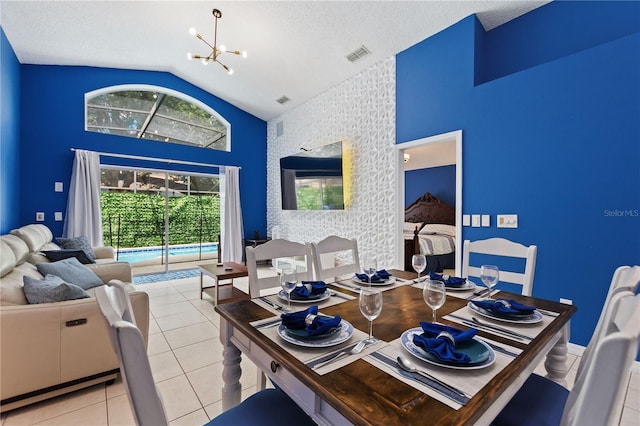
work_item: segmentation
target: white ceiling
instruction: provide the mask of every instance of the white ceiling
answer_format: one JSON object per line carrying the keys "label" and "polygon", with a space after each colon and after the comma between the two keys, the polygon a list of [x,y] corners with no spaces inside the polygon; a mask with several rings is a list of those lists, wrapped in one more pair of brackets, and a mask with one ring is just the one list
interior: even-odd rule
{"label": "white ceiling", "polygon": [[[273,1],[34,1],[0,0],[0,23],[21,64],[75,65],[147,70],[167,71],[264,120],[269,120],[309,100],[385,58],[398,53],[475,12],[486,30],[490,30],[549,1]],[[208,55],[211,50],[187,32],[194,26],[208,43],[213,43],[213,7],[220,9],[223,15],[218,24],[218,43],[230,49],[249,51],[247,60],[228,54],[220,58],[236,72],[231,77],[217,64],[204,65],[186,59],[186,52]],[[362,45],[373,52],[354,64],[344,57]],[[275,101],[285,95],[292,100],[283,106]]]}

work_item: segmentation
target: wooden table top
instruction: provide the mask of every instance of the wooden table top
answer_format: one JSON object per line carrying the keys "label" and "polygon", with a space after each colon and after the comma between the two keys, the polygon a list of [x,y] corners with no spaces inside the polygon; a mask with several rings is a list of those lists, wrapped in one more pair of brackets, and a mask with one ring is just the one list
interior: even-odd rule
{"label": "wooden table top", "polygon": [[[547,310],[558,312],[559,316],[529,344],[522,344],[478,330],[478,334],[523,349],[521,355],[510,363],[462,408],[455,410],[389,375],[361,359],[325,375],[320,376],[253,327],[249,322],[273,316],[273,314],[249,300],[217,306],[216,311],[233,326],[246,335],[320,397],[331,405],[354,424],[414,425],[423,424],[454,425],[473,424],[490,405],[495,398],[530,364],[536,356],[563,327],[576,311],[574,306],[504,292],[500,297],[506,297]],[[407,329],[418,326],[420,321],[431,319],[431,310],[425,303],[420,290],[408,285],[382,292],[384,299],[382,313],[374,322],[374,336],[388,342],[398,338]],[[324,313],[332,315],[338,314],[362,331],[368,330],[368,322],[360,312],[357,299],[322,309]],[[449,296],[444,306],[438,310],[438,320],[456,327],[461,327],[440,318],[467,305],[467,300]],[[415,273],[400,271],[391,271],[395,276],[408,279],[415,278]]]}
{"label": "wooden table top", "polygon": [[201,272],[213,277],[216,277],[221,280],[229,279],[234,278],[244,277],[248,276],[248,271],[246,266],[238,263],[232,262],[226,262],[222,265],[218,265],[217,263],[212,263],[202,264],[198,265]]}

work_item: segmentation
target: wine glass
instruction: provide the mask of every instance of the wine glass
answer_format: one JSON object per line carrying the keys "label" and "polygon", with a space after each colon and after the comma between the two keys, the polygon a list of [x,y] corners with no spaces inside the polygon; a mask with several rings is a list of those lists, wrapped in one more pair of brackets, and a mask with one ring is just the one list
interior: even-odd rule
{"label": "wine glass", "polygon": [[482,281],[487,288],[487,293],[488,291],[487,297],[491,297],[491,291],[492,287],[498,283],[499,279],[499,270],[497,266],[493,265],[481,265],[481,272],[480,277]]}
{"label": "wine glass", "polygon": [[427,265],[426,263],[426,259],[425,255],[421,254],[414,254],[412,257],[412,265],[413,269],[417,272],[418,276],[417,278],[417,282],[420,282],[420,273],[424,271]]}
{"label": "wine glass", "polygon": [[287,299],[288,305],[286,309],[287,313],[291,311],[291,306],[290,301],[291,297],[291,293],[295,288],[297,284],[297,271],[294,269],[283,269],[280,276],[280,283],[283,289],[287,294]]}
{"label": "wine glass", "polygon": [[432,308],[433,314],[433,323],[436,323],[436,313],[437,309],[443,306],[445,302],[446,298],[446,291],[444,282],[438,280],[426,279],[423,291],[423,297],[427,305]]}
{"label": "wine glass", "polygon": [[376,274],[377,270],[377,261],[375,257],[371,256],[365,256],[364,261],[364,269],[363,267],[364,272],[368,277],[369,282],[369,286],[371,286],[371,280],[372,276]]}
{"label": "wine glass", "polygon": [[372,343],[378,340],[372,336],[372,326],[373,320],[377,318],[381,313],[383,301],[382,292],[374,288],[362,288],[360,292],[359,301],[360,310],[364,317],[369,320],[369,336],[366,340],[367,343]]}

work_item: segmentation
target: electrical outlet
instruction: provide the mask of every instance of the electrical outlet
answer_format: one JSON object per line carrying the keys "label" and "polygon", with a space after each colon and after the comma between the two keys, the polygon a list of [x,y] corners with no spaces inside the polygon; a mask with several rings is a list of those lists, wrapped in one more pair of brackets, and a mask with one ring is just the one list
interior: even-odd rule
{"label": "electrical outlet", "polygon": [[572,305],[572,300],[570,299],[560,298],[559,302],[565,304],[569,305]]}
{"label": "electrical outlet", "polygon": [[36,221],[41,222],[45,220],[45,213],[43,212],[36,212]]}

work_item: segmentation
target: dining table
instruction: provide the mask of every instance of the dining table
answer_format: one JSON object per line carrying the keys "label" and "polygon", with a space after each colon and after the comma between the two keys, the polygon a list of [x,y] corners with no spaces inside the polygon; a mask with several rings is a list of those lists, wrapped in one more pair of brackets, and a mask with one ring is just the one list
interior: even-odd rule
{"label": "dining table", "polygon": [[[536,307],[536,315],[533,321],[496,321],[475,311],[472,300],[484,300],[488,295],[477,295],[482,288],[470,286],[469,291],[447,291],[446,303],[437,310],[437,323],[462,331],[475,327],[477,331],[474,344],[486,347],[490,356],[468,366],[444,365],[424,356],[412,345],[411,338],[422,322],[432,321],[432,311],[423,298],[423,283],[417,282],[415,273],[398,270],[389,270],[393,278],[392,284],[374,286],[383,292],[382,312],[373,322],[373,334],[377,341],[366,346],[360,354],[350,354],[350,348],[368,336],[369,322],[361,313],[358,300],[359,290],[368,286],[353,279],[346,279],[327,284],[327,297],[318,300],[317,306],[322,315],[341,317],[346,340],[337,335],[327,339],[331,345],[301,343],[282,332],[281,315],[287,303],[273,296],[218,305],[214,308],[220,314],[220,340],[223,346],[222,405],[225,411],[241,402],[241,355],[245,355],[276,385],[298,404],[319,425],[489,425],[540,363],[544,363],[548,378],[562,384],[568,371],[566,363],[569,322],[577,309],[572,305],[497,290],[490,294],[491,300],[502,299]],[[404,372],[396,363],[398,355],[410,360],[427,376]],[[296,309],[303,310],[311,305],[292,303]],[[336,360],[323,363],[340,352],[347,352]]]}

